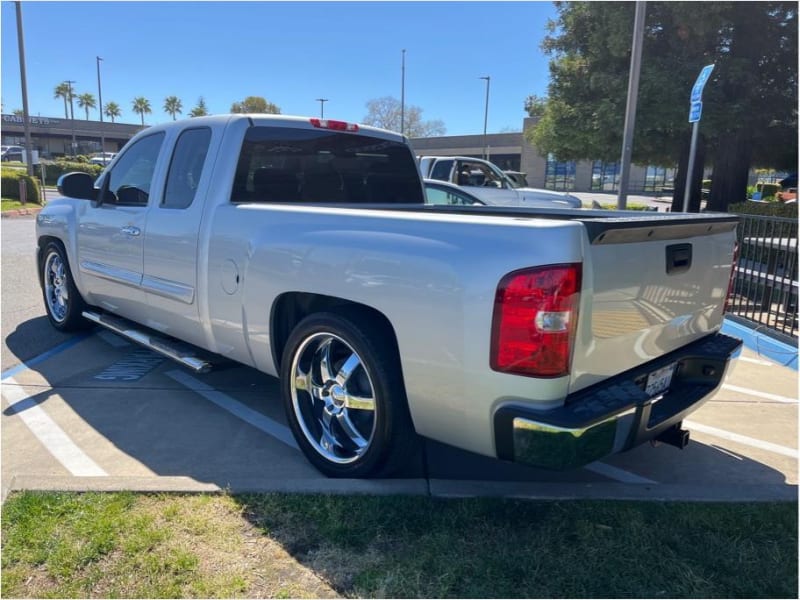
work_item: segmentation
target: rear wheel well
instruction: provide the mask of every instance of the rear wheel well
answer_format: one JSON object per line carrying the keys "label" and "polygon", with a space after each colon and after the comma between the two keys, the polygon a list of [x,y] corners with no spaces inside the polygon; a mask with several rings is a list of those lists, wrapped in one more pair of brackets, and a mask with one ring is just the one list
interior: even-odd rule
{"label": "rear wheel well", "polygon": [[401,368],[398,345],[395,332],[388,318],[379,311],[369,306],[344,299],[330,296],[300,292],[289,292],[278,297],[273,305],[270,321],[270,330],[271,350],[276,370],[280,371],[280,365],[283,351],[292,331],[300,321],[309,315],[321,312],[332,312],[349,318],[357,322],[368,322],[371,330],[384,337],[397,361],[398,368]]}

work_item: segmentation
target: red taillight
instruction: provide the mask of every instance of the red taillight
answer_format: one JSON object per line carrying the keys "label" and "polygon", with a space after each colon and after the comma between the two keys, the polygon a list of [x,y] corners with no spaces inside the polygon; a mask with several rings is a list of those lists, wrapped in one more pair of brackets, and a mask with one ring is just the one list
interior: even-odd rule
{"label": "red taillight", "polygon": [[740,249],[738,241],[736,241],[734,247],[732,262],[732,266],[730,275],[728,288],[723,308],[723,314],[727,312],[732,298],[731,298],[733,290]]}
{"label": "red taillight", "polygon": [[490,363],[492,370],[536,377],[555,377],[568,375],[577,322],[582,272],[580,263],[574,263],[527,269],[508,274],[499,283],[496,294],[492,328]]}
{"label": "red taillight", "polygon": [[358,132],[359,128],[357,124],[335,120],[311,118],[310,122],[314,127],[334,130],[339,131]]}

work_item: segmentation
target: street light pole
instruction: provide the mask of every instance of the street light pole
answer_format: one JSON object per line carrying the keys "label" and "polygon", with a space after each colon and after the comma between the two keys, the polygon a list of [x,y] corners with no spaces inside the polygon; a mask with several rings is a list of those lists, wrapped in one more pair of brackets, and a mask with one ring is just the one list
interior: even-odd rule
{"label": "street light pole", "polygon": [[617,208],[621,210],[626,209],[628,189],[630,176],[632,149],[638,94],[646,8],[646,2],[642,0],[637,0],[635,4],[634,31],[632,43],[631,57],[625,118],[623,134],[623,146],[622,150],[620,180],[618,193]]}
{"label": "street light pole", "polygon": [[100,63],[103,59],[98,56],[96,57],[97,71],[98,90],[99,106],[100,120],[101,146],[100,151],[104,161],[105,161],[105,149],[104,136],[103,113],[102,93],[101,88],[100,67]]}
{"label": "street light pole", "polygon": [[26,171],[28,175],[33,175],[33,151],[30,126],[27,92],[26,69],[24,51],[24,45],[22,21],[21,2],[16,1],[16,15],[18,40],[22,98],[23,104],[23,123],[25,142]]}
{"label": "street light pole", "polygon": [[321,114],[320,118],[324,120],[324,102],[326,102],[329,100],[326,98],[317,98],[316,101],[320,102],[320,108]]}
{"label": "street light pole", "polygon": [[483,158],[487,160],[488,148],[487,128],[488,118],[489,92],[490,86],[490,76],[483,76],[478,78],[486,81],[486,95],[485,104],[484,127],[483,135],[484,139],[484,145]]}
{"label": "street light pole", "polygon": [[73,95],[72,84],[77,82],[73,80],[67,80],[66,82],[69,87],[70,111],[70,115],[72,134],[72,141],[71,146],[72,156],[74,157],[76,153],[76,147],[77,147],[75,130],[74,117],[74,110]]}
{"label": "street light pole", "polygon": [[406,49],[402,49],[401,74],[401,96],[400,119],[400,131],[401,135],[404,135],[404,121],[405,89],[405,57]]}

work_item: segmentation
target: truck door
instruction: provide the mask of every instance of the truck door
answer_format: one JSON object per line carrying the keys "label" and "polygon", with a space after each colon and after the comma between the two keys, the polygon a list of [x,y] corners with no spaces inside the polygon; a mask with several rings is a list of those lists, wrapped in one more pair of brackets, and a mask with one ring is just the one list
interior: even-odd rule
{"label": "truck door", "polygon": [[197,263],[199,234],[205,202],[201,190],[207,190],[210,169],[204,169],[212,137],[212,130],[207,127],[192,127],[184,130],[178,135],[170,160],[160,201],[151,206],[144,243],[144,272],[142,284],[149,308],[148,325],[160,331],[199,345],[202,341],[202,328],[198,327],[199,316],[197,287],[198,267]]}
{"label": "truck door", "polygon": [[125,149],[111,170],[103,174],[99,202],[86,203],[78,218],[77,236],[78,242],[78,263],[82,278],[91,296],[91,302],[115,313],[136,320],[141,320],[146,313],[145,296],[141,286],[143,270],[143,244],[150,192],[158,178],[157,165],[165,134],[159,132],[141,138]]}

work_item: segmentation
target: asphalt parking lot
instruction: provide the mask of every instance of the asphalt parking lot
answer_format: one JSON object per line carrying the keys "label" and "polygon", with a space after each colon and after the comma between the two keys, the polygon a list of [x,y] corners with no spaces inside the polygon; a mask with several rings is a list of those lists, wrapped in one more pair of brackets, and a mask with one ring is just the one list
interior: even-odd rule
{"label": "asphalt parking lot", "polygon": [[200,376],[103,330],[68,336],[52,331],[45,317],[33,266],[33,219],[3,219],[2,258],[2,486],[3,497],[12,489],[87,489],[276,491],[518,496],[541,498],[588,497],[718,500],[797,499],[798,468],[798,372],[747,349],[721,391],[685,423],[694,441],[684,450],[650,444],[574,471],[551,472],[495,461],[429,441],[423,458],[390,481],[326,480],[308,464],[296,446],[287,427],[275,379],[248,368],[232,364]]}

